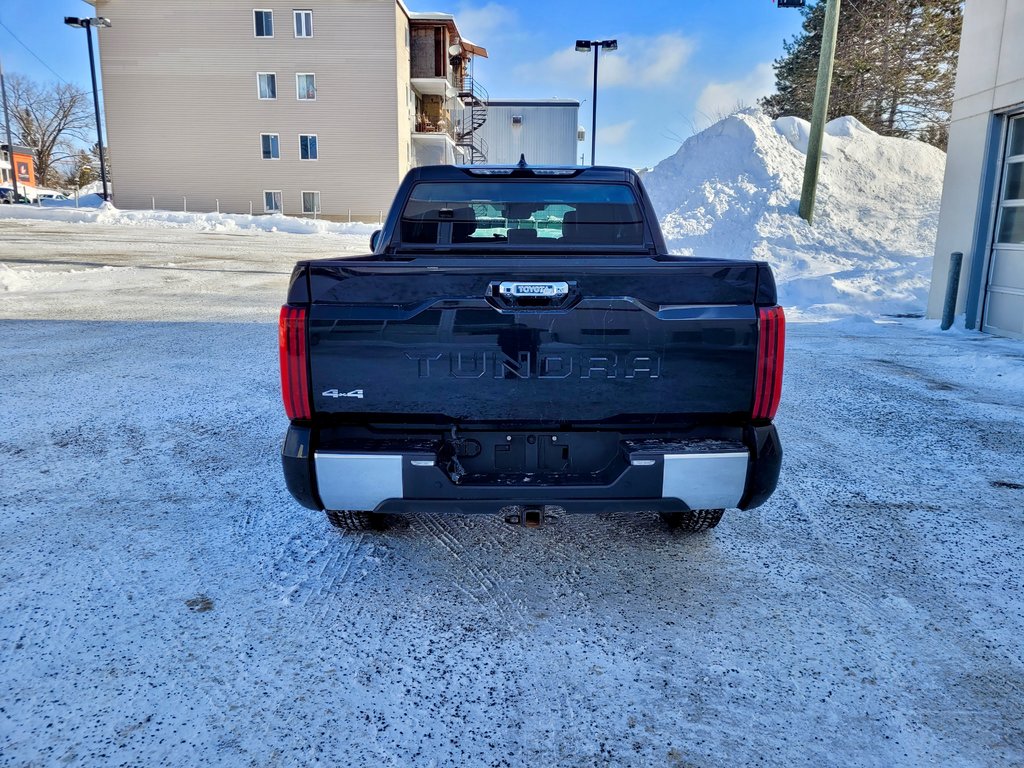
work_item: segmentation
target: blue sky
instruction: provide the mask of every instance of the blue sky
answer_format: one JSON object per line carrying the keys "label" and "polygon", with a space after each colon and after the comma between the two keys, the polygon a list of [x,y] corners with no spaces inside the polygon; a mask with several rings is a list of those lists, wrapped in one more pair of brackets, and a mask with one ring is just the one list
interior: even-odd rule
{"label": "blue sky", "polygon": [[[597,158],[603,163],[640,167],[654,164],[675,151],[680,140],[710,123],[716,114],[730,111],[739,102],[750,104],[769,91],[773,82],[770,63],[781,54],[783,40],[799,30],[800,12],[777,9],[772,0],[604,0],[496,0],[492,2],[466,2],[462,0],[406,0],[411,10],[453,12],[464,36],[489,49],[490,59],[477,61],[477,77],[493,97],[561,97],[582,100],[580,123],[590,131],[592,55],[573,52],[575,38],[619,39],[619,51],[601,55]],[[89,88],[88,60],[82,31],[64,27],[62,17],[92,15],[92,7],[81,0],[0,0],[0,21],[40,58],[33,55],[0,26],[0,52],[6,72],[21,72],[41,81],[61,78]],[[582,148],[589,163],[589,136]]]}

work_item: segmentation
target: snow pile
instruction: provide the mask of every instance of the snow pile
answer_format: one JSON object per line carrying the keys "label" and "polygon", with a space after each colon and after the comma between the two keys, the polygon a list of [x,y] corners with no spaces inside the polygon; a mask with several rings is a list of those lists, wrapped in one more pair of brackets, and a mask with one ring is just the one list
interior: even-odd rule
{"label": "snow pile", "polygon": [[[302,234],[325,234],[368,235],[377,229],[378,225],[359,222],[342,223],[286,216],[279,214],[254,216],[245,214],[191,213],[159,210],[153,211],[121,210],[95,196],[86,199],[99,204],[95,207],[74,207],[74,201],[46,201],[43,206],[8,205],[0,206],[0,218],[12,218],[80,223],[93,223],[111,225],[157,227],[217,232],[257,231]],[[86,200],[80,200],[80,205],[84,205]]]}
{"label": "snow pile", "polygon": [[[94,195],[99,196],[102,194],[103,188],[102,180],[97,180],[81,187],[79,191],[79,196]],[[113,194],[113,185],[108,181],[107,189],[109,194]]]}
{"label": "snow pile", "polygon": [[810,128],[807,122],[790,116],[773,121],[753,108],[734,114],[687,140],[675,154],[660,163],[644,177],[672,252],[707,257],[767,259],[774,269],[782,304],[797,310],[794,314],[830,317],[845,315],[922,312],[926,304],[945,163],[945,153],[919,141],[881,137],[850,116],[827,125],[814,225],[810,227],[797,215]]}

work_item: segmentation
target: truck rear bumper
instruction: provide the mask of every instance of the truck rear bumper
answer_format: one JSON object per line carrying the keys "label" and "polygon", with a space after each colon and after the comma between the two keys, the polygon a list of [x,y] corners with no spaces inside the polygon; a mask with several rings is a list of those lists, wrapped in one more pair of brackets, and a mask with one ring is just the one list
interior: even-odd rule
{"label": "truck rear bumper", "polygon": [[589,512],[735,508],[748,509],[761,505],[776,488],[783,453],[774,425],[745,427],[739,440],[647,440],[623,443],[623,466],[605,479],[554,473],[506,473],[483,479],[469,476],[456,482],[436,451],[418,441],[392,441],[387,450],[369,450],[365,445],[318,447],[314,430],[296,425],[290,426],[281,455],[288,488],[301,504],[312,509],[359,510],[393,513],[436,510],[463,513],[492,513],[507,505],[557,505],[571,512]]}

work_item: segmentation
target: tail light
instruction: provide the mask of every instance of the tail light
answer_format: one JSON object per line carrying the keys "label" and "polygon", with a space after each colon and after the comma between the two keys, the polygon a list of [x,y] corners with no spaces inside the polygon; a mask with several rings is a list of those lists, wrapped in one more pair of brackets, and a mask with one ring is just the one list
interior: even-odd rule
{"label": "tail light", "polygon": [[287,306],[282,306],[279,322],[279,343],[282,396],[286,413],[290,419],[307,419],[311,417],[306,336],[307,320],[307,309]]}
{"label": "tail light", "polygon": [[782,307],[759,308],[759,333],[757,365],[752,415],[754,419],[774,419],[780,402],[784,359],[785,333],[785,319]]}

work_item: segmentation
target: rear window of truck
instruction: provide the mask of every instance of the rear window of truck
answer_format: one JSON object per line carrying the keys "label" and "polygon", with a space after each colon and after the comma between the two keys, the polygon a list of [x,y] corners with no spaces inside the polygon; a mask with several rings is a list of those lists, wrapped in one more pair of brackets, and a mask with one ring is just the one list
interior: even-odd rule
{"label": "rear window of truck", "polygon": [[421,182],[415,185],[401,215],[401,243],[413,246],[439,245],[513,248],[579,246],[619,248],[644,246],[644,231],[642,210],[631,187],[626,184],[518,181]]}

